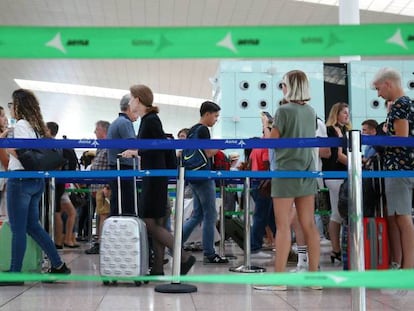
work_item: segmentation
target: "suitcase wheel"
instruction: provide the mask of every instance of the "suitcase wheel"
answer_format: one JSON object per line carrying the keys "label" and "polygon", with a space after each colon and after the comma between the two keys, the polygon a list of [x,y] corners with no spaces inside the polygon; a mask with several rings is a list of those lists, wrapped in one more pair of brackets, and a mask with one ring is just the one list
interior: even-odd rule
{"label": "suitcase wheel", "polygon": [[144,281],[144,284],[148,284],[150,282],[148,281]]}
{"label": "suitcase wheel", "polygon": [[106,286],[110,285],[110,281],[103,281],[103,285]]}
{"label": "suitcase wheel", "polygon": [[140,281],[134,281],[135,286],[139,287],[140,285],[141,287],[142,282]]}

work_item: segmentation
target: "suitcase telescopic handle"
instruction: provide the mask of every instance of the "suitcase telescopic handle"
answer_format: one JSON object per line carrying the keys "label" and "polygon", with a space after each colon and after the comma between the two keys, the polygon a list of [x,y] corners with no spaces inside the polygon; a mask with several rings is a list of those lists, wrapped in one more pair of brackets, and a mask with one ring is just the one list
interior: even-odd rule
{"label": "suitcase telescopic handle", "polygon": [[[117,190],[118,196],[117,194],[118,206],[118,215],[121,216],[122,214],[122,209],[121,204],[122,200],[121,195],[121,177],[119,174],[117,177]],[[119,173],[120,169],[120,159],[122,156],[121,154],[117,154],[117,160],[116,160],[117,170]]]}
{"label": "suitcase telescopic handle", "polygon": [[[138,203],[137,186],[137,180],[135,174],[133,177],[133,182],[134,200],[134,206],[135,216],[138,217]],[[133,156],[133,170],[136,171],[137,167],[137,157]]]}
{"label": "suitcase telescopic handle", "polygon": [[[138,201],[137,192],[136,177],[134,174],[133,178],[133,182],[134,200],[134,208],[135,216],[139,217],[138,216]],[[121,203],[122,205],[121,190],[121,178],[118,174],[117,178],[118,198],[118,211],[119,215],[122,215],[122,208]],[[122,158],[122,154],[117,154],[117,170],[120,171],[120,158]],[[137,158],[136,156],[132,156],[133,162],[133,170],[135,171],[137,167]]]}

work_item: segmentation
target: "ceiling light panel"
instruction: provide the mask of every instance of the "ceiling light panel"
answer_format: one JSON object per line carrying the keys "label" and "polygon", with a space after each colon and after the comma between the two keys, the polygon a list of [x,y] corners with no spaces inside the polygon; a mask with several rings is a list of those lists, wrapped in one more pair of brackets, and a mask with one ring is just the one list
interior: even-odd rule
{"label": "ceiling light panel", "polygon": [[[84,96],[89,96],[103,98],[119,99],[130,91],[126,90],[82,85],[51,82],[19,79],[13,79],[19,87],[36,91]],[[167,105],[188,107],[193,108],[198,108],[205,99],[199,98],[180,96],[166,94],[154,93],[154,103]]]}

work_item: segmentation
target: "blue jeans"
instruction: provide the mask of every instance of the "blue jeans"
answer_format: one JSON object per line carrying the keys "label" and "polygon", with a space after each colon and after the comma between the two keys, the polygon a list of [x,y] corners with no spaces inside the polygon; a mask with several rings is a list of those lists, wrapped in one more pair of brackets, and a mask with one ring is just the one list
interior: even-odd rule
{"label": "blue jeans", "polygon": [[12,242],[11,263],[10,272],[21,272],[23,260],[26,249],[26,233],[29,234],[48,256],[53,267],[58,267],[63,264],[54,244],[47,232],[42,227],[39,222],[39,203],[45,187],[44,179],[29,179],[13,178],[7,180],[7,206],[12,236]]}
{"label": "blue jeans", "polygon": [[203,180],[190,183],[193,193],[193,212],[190,218],[183,224],[183,243],[187,240],[196,226],[203,222],[202,240],[204,256],[211,256],[215,254],[214,243],[214,232],[217,218],[217,214],[215,200],[216,197],[215,192],[215,184],[214,180]]}
{"label": "blue jeans", "polygon": [[265,234],[265,228],[268,224],[274,234],[275,232],[275,219],[273,210],[272,197],[262,196],[257,188],[251,191],[251,195],[255,203],[255,208],[253,216],[253,223],[251,231],[251,251],[257,251],[261,249],[263,242],[263,238]]}

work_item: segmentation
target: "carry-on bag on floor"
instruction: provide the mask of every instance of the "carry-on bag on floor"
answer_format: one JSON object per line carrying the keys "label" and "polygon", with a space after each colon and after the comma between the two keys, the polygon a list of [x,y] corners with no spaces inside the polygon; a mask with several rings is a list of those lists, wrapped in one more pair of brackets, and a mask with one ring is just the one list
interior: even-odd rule
{"label": "carry-on bag on floor", "polygon": [[225,217],[224,221],[225,227],[225,234],[227,239],[228,237],[232,238],[241,249],[244,250],[244,241],[245,237],[244,232],[244,222],[240,219],[238,217],[230,218]]}
{"label": "carry-on bag on floor", "polygon": [[[373,193],[372,197],[377,197],[377,204],[372,208],[374,216],[377,215],[377,217],[365,217],[363,221],[364,225],[364,239],[365,261],[365,269],[388,269],[390,260],[389,249],[387,223],[384,217],[385,192],[384,187],[384,182],[383,178],[374,178],[370,181],[372,185]],[[371,157],[371,170],[380,171],[382,168],[381,158],[379,156]]]}
{"label": "carry-on bag on floor", "polygon": [[[101,237],[100,248],[100,272],[101,276],[114,277],[114,278],[123,277],[132,277],[148,275],[148,266],[149,252],[147,232],[145,223],[136,216],[112,216],[104,221]],[[118,207],[119,215],[122,215],[121,198],[121,179],[119,175],[117,178],[118,194]],[[136,177],[134,177],[134,205],[136,215],[138,215],[137,204]],[[118,157],[117,162],[117,169],[120,170],[120,163]],[[102,283],[107,286],[111,281],[107,280]],[[134,281],[137,286],[141,285],[141,281]],[[136,166],[134,157],[134,170]],[[116,284],[115,279],[111,282]]]}
{"label": "carry-on bag on floor", "polygon": [[[42,256],[42,251],[40,247],[31,237],[27,235],[27,243],[26,250],[23,262],[22,272],[28,272],[37,273],[41,272],[43,259]],[[11,257],[11,245],[12,235],[10,225],[8,221],[4,221],[2,225],[0,231],[0,271],[6,271],[10,269]]]}
{"label": "carry-on bag on floor", "polygon": [[373,269],[389,269],[389,252],[387,231],[387,227],[386,218],[376,217],[374,218],[363,218],[364,230],[364,244],[365,268],[366,270]]}
{"label": "carry-on bag on floor", "polygon": [[[390,261],[389,251],[388,232],[386,219],[384,217],[384,201],[385,199],[383,178],[374,178],[366,181],[370,183],[369,191],[367,191],[367,185],[365,185],[364,195],[370,194],[371,197],[377,197],[376,203],[368,208],[368,211],[365,210],[368,206],[364,206],[364,214],[371,214],[375,217],[364,217],[363,220],[364,244],[364,248],[365,270],[388,269]],[[371,159],[372,161],[372,170],[381,171],[381,162],[379,157],[375,157]],[[364,198],[364,205],[366,201]]]}

